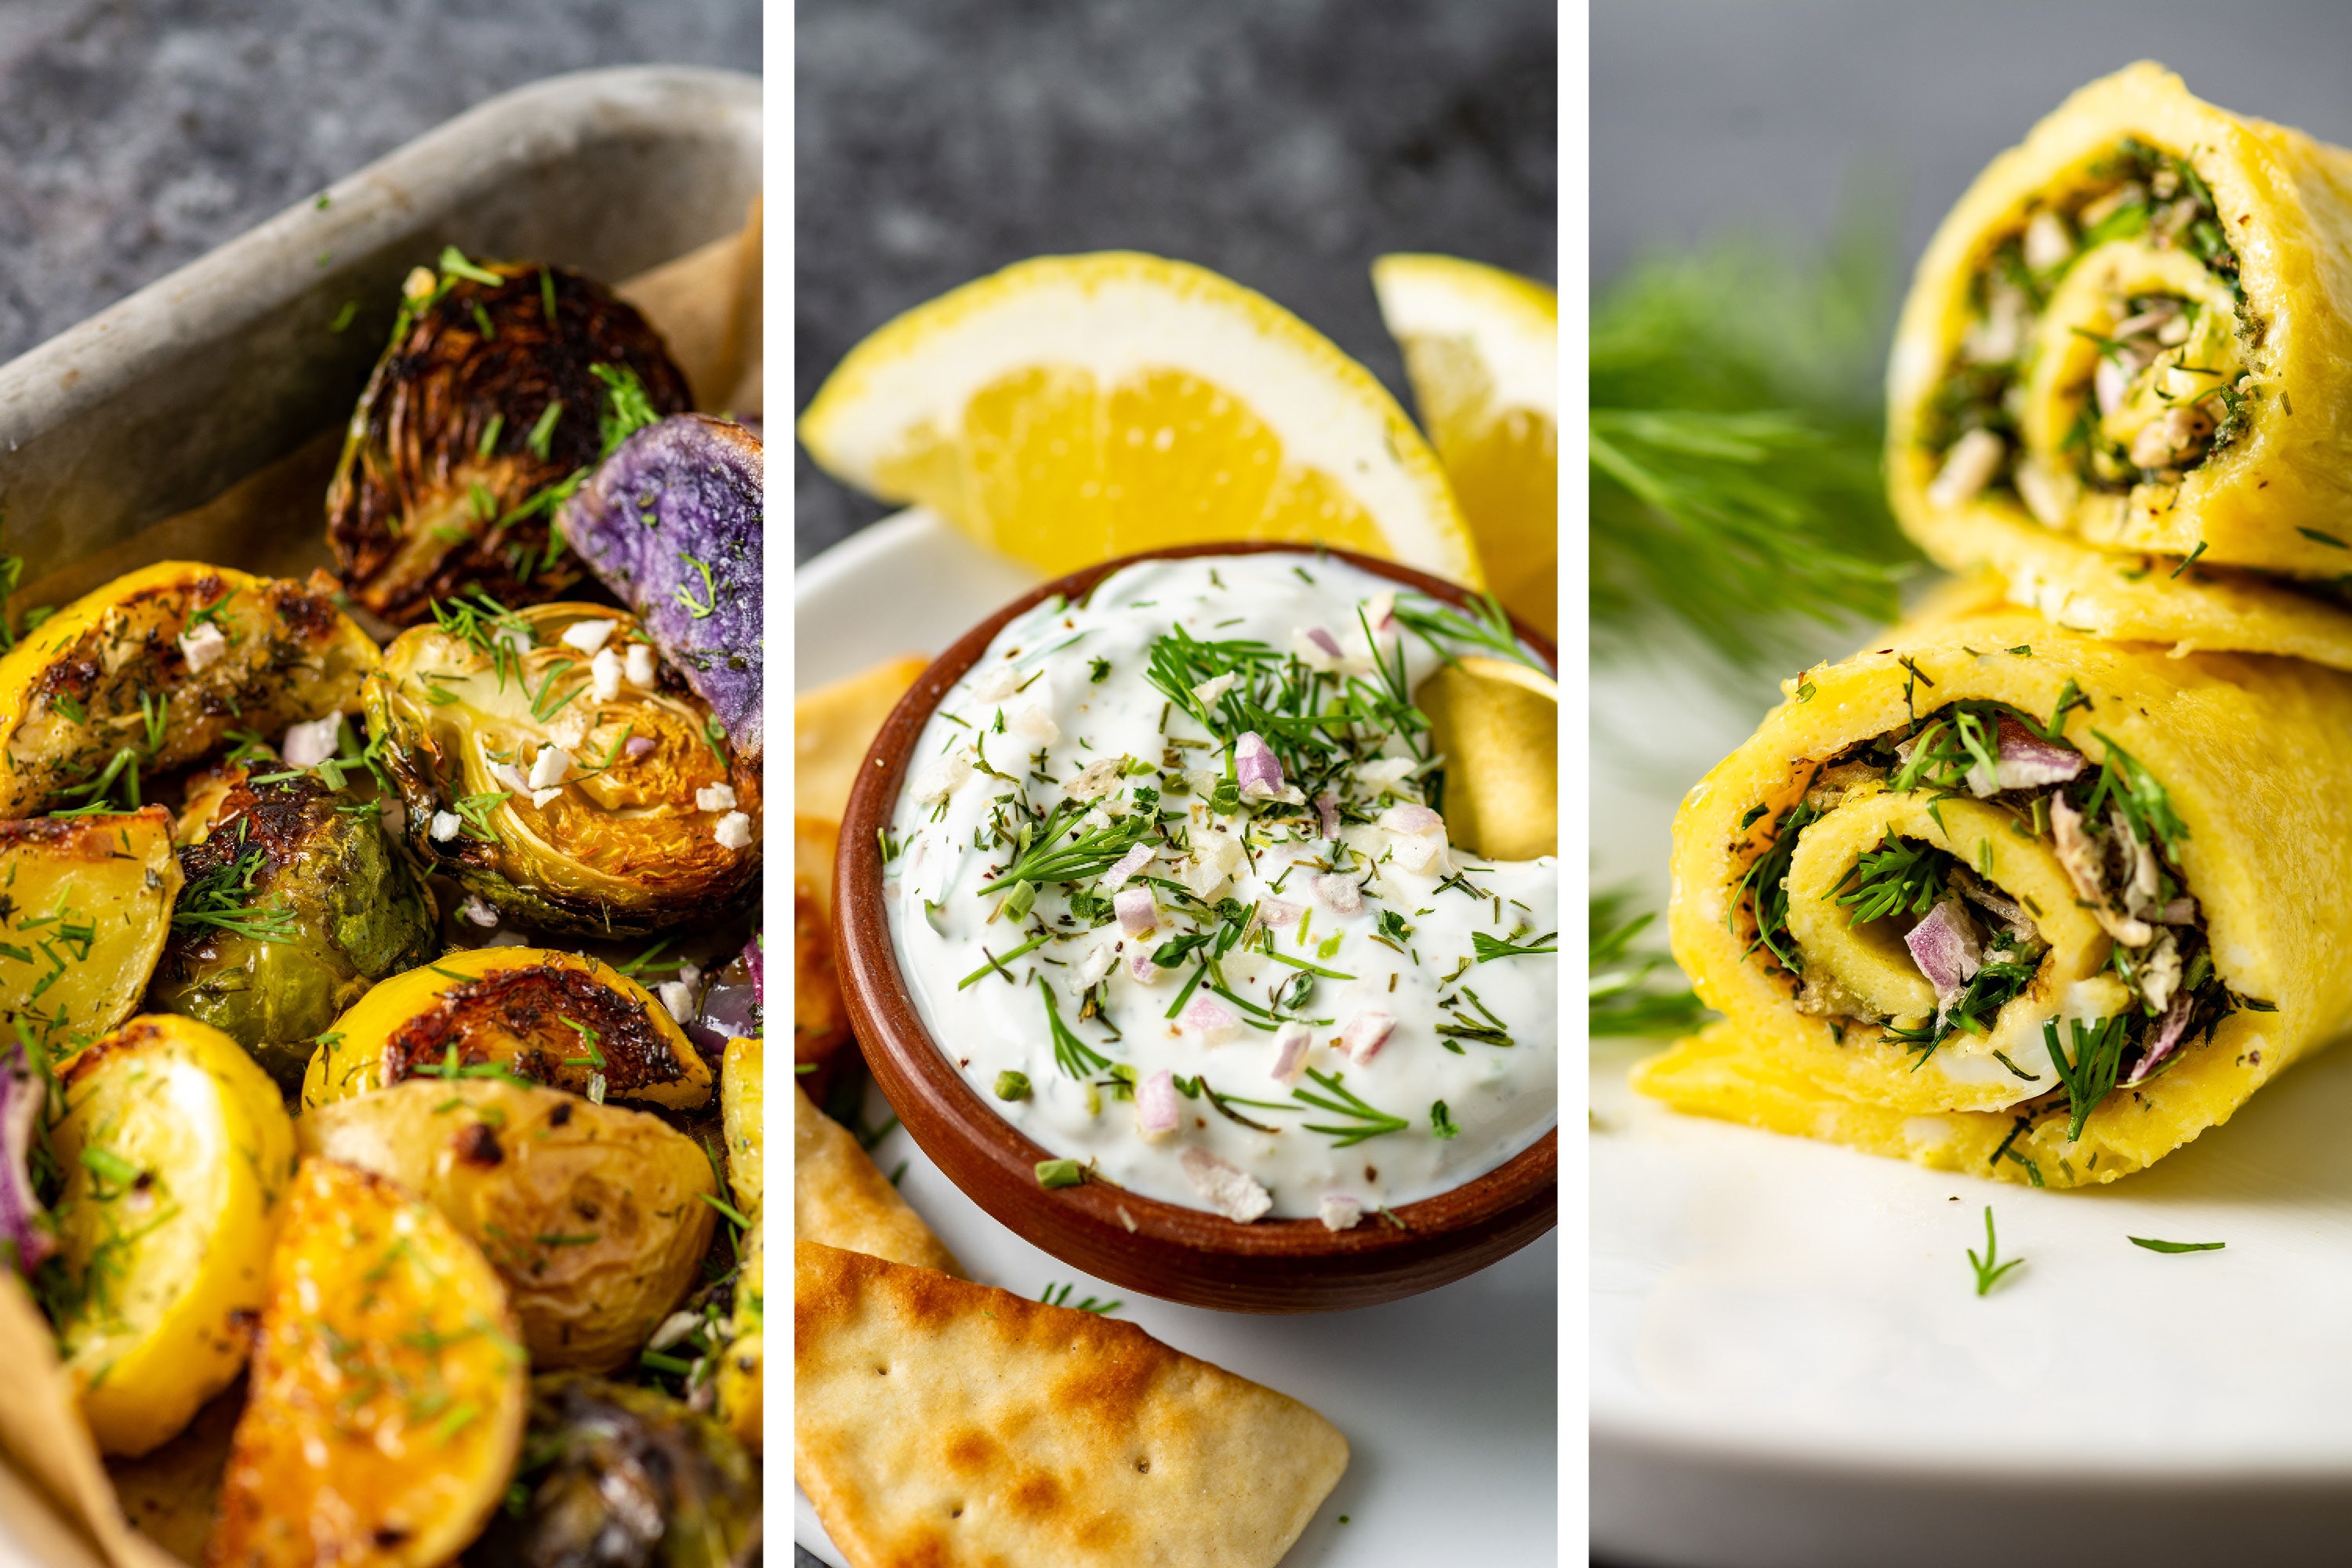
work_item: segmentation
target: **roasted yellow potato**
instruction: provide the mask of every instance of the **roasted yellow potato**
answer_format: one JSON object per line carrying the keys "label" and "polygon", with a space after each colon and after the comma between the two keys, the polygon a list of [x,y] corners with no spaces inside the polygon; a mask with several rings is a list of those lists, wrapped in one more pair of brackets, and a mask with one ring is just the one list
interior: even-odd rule
{"label": "roasted yellow potato", "polygon": [[296,1130],[302,1151],[389,1178],[427,1200],[481,1248],[504,1281],[535,1366],[609,1371],[631,1362],[655,1328],[693,1286],[715,1219],[716,1177],[703,1147],[650,1114],[588,1102],[559,1090],[485,1078],[447,1082],[414,1079],[370,1094],[324,1104],[303,1115]]}
{"label": "roasted yellow potato", "polygon": [[341,1016],[315,1049],[302,1088],[304,1108],[368,1092],[415,1075],[449,1079],[505,1077],[545,1084],[594,1099],[633,1100],[678,1110],[706,1105],[713,1089],[711,1069],[665,1008],[636,981],[610,965],[579,954],[525,947],[499,947],[454,952],[380,983]]}
{"label": "roasted yellow potato", "polygon": [[730,1340],[719,1355],[715,1384],[719,1416],[751,1454],[761,1453],[763,1405],[763,1222],[755,1223],[743,1237],[730,1325]]}
{"label": "roasted yellow potato", "polygon": [[171,816],[158,805],[134,813],[0,822],[0,1025],[15,1022],[56,1058],[120,1025],[138,1005],[170,930],[170,915],[184,878],[173,847]]}
{"label": "roasted yellow potato", "polygon": [[165,562],[119,577],[58,612],[0,660],[0,818],[23,818],[69,805],[118,762],[154,773],[174,770],[212,753],[231,729],[249,729],[273,740],[290,723],[359,710],[361,680],[379,664],[376,645],[333,603],[334,581],[320,574],[301,584],[196,563]]}
{"label": "roasted yellow potato", "polygon": [[295,1172],[279,1242],[271,1258],[247,1405],[237,1424],[206,1562],[210,1568],[304,1568],[328,1563],[427,1568],[448,1562],[476,1535],[501,1500],[514,1468],[528,1413],[528,1363],[501,1282],[486,1258],[436,1207],[382,1177],[312,1157]]}
{"label": "roasted yellow potato", "polygon": [[763,1039],[736,1037],[729,1041],[722,1057],[720,1073],[722,1117],[729,1179],[738,1206],[747,1215],[757,1218],[762,1203],[762,1167]]}
{"label": "roasted yellow potato", "polygon": [[49,1148],[65,1180],[57,1211],[66,1294],[52,1307],[60,1347],[99,1447],[109,1454],[142,1455],[171,1437],[234,1378],[247,1356],[246,1319],[262,1304],[266,1269],[295,1152],[292,1129],[276,1086],[233,1039],[208,1026],[175,1015],[141,1016],[77,1055],[58,1070],[64,1111],[48,1131]]}

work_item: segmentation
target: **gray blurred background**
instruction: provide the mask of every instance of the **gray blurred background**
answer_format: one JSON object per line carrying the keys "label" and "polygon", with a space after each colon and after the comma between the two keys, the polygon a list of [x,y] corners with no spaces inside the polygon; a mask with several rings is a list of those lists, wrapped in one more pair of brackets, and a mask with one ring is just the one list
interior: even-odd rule
{"label": "gray blurred background", "polygon": [[760,71],[762,28],[757,0],[0,0],[0,359],[3,363],[478,101],[540,77],[595,66],[660,61]]}
{"label": "gray blurred background", "polygon": [[1591,31],[1591,275],[1599,285],[1644,249],[1687,245],[1730,227],[1809,239],[1826,230],[1853,182],[1884,183],[1901,195],[1904,278],[1938,219],[1983,165],[2079,85],[2143,57],[2183,73],[2189,90],[2214,102],[2301,128],[2326,141],[2352,144],[2352,4],[2337,0],[1979,0],[1958,5],[1884,0],[1592,0]]}
{"label": "gray blurred background", "polygon": [[[1558,47],[1554,0],[801,0],[795,11],[795,410],[854,342],[900,311],[1003,265],[1036,254],[1129,247],[1195,261],[1266,293],[1330,336],[1403,397],[1402,365],[1381,325],[1366,268],[1388,249],[1444,249],[1550,280],[1556,277]],[[833,543],[885,509],[833,483],[795,449],[795,559]]]}

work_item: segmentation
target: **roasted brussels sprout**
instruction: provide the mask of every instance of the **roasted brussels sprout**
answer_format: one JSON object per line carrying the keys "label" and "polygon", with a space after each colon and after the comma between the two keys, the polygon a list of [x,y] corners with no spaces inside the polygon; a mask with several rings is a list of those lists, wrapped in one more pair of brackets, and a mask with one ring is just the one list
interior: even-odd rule
{"label": "roasted brussels sprout", "polygon": [[308,1110],[295,1129],[304,1152],[383,1175],[430,1202],[479,1247],[504,1280],[535,1365],[612,1371],[635,1359],[648,1336],[694,1284],[716,1219],[713,1167],[702,1146],[654,1116],[534,1086],[477,1078],[451,1082],[415,1079]]}
{"label": "roasted brussels sprout", "polygon": [[760,773],[755,762],[731,750],[706,707],[657,664],[633,619],[622,612],[574,603],[509,611],[446,606],[436,626],[414,627],[395,640],[364,693],[370,732],[406,806],[405,839],[413,854],[493,907],[541,929],[583,935],[633,936],[723,915],[756,881],[760,859]]}
{"label": "roasted brussels sprout", "polygon": [[429,896],[401,856],[386,842],[374,805],[327,786],[312,773],[268,773],[257,784],[242,764],[232,764],[192,784],[178,861],[186,881],[172,914],[170,937],[149,994],[150,1006],[202,1019],[238,1040],[286,1090],[299,1089],[317,1037],[378,980],[421,963],[434,952],[435,917]]}
{"label": "roasted brussels sprout", "polygon": [[743,1449],[721,1426],[657,1390],[618,1384],[575,1373],[555,1373],[533,1379],[530,1417],[517,1485],[524,1489],[520,1507],[496,1519],[465,1560],[485,1568],[728,1568],[755,1550],[760,1530],[760,1479]]}
{"label": "roasted brussels sprout", "polygon": [[59,1068],[60,1109],[47,1147],[64,1180],[56,1210],[60,1249],[41,1272],[42,1289],[93,1435],[106,1453],[142,1455],[169,1439],[234,1378],[247,1359],[246,1319],[263,1303],[263,1272],[276,1236],[286,1182],[292,1170],[294,1134],[278,1091],[232,1039],[184,1016],[138,1016]]}
{"label": "roasted brussels sprout", "polygon": [[162,773],[210,755],[232,728],[275,737],[287,725],[357,709],[361,679],[378,662],[375,644],[333,604],[334,580],[317,574],[302,584],[204,564],[167,561],[121,576],[62,609],[0,660],[0,819],[31,816],[105,795],[125,771]]}
{"label": "roasted brussels sprout", "polygon": [[755,757],[761,752],[762,618],[761,615],[762,450],[760,438],[742,426],[696,413],[673,416],[628,437],[560,512],[559,527],[571,546],[635,613],[657,647],[717,714],[739,750]]}
{"label": "roasted brussels sprout", "polygon": [[314,1568],[320,1564],[429,1568],[449,1562],[478,1531],[501,1500],[519,1454],[529,1405],[528,1364],[501,1283],[478,1248],[431,1205],[384,1179],[314,1157],[294,1171],[281,1235],[269,1264],[246,1405],[235,1430],[215,1529],[204,1561],[216,1568]]}
{"label": "roasted brussels sprout", "polygon": [[[171,847],[171,817],[161,806],[131,813],[0,822],[0,1026],[14,1025],[56,1058],[120,1024],[136,1006],[163,945],[182,874]],[[16,1032],[0,1028],[0,1039],[14,1045]]]}
{"label": "roasted brussels sprout", "polygon": [[395,626],[421,619],[429,602],[479,589],[510,605],[546,598],[578,580],[580,570],[551,545],[553,509],[627,430],[691,406],[687,382],[644,317],[601,285],[565,268],[511,261],[478,266],[446,251],[439,272],[414,271],[391,341],[361,396],[327,500],[327,538],[354,600]]}
{"label": "roasted brussels sprout", "polygon": [[303,1082],[304,1108],[367,1093],[408,1078],[503,1078],[550,1085],[601,1101],[608,1096],[680,1110],[706,1105],[712,1090],[712,1071],[666,1010],[631,977],[590,957],[510,945],[457,952],[381,983],[341,1016],[320,1039]]}

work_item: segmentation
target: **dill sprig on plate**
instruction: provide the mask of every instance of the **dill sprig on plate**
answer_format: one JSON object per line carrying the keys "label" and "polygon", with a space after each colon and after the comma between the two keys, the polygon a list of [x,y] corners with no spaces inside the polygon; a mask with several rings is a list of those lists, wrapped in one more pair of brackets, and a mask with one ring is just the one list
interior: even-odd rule
{"label": "dill sprig on plate", "polygon": [[1655,1037],[1685,1033],[1698,1026],[1706,1010],[1686,984],[1677,988],[1673,984],[1681,977],[1669,955],[1636,946],[1636,941],[1656,919],[1654,913],[1632,914],[1633,894],[1623,889],[1594,894],[1590,900],[1588,1006],[1590,1033],[1593,1037]]}
{"label": "dill sprig on plate", "polygon": [[1605,656],[1633,651],[1660,623],[1675,623],[1737,668],[1766,668],[1789,656],[1799,623],[1894,618],[1897,583],[1915,555],[1892,523],[1883,495],[1878,378],[1889,282],[1886,237],[1874,226],[1848,224],[1828,258],[1811,267],[1737,242],[1700,255],[1639,263],[1602,291],[1593,306],[1590,370],[1591,607],[1595,650]]}

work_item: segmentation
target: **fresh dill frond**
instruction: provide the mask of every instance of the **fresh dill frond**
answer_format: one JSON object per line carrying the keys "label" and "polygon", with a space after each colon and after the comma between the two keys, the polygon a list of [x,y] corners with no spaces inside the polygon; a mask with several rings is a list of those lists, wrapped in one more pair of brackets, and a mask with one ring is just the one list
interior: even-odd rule
{"label": "fresh dill frond", "polygon": [[1980,1298],[1988,1294],[2001,1279],[2024,1262],[2023,1258],[2015,1258],[2004,1263],[1997,1261],[1997,1243],[1991,1209],[1988,1205],[1984,1211],[1987,1242],[1984,1257],[1979,1258],[1972,1247],[1967,1254],[1976,1275],[1976,1293]]}
{"label": "fresh dill frond", "polygon": [[1592,895],[1590,900],[1588,1005],[1590,1033],[1593,1037],[1659,1037],[1686,1033],[1697,1027],[1706,1011],[1687,984],[1675,988],[1679,974],[1667,954],[1636,947],[1636,941],[1656,919],[1654,913],[1632,914],[1633,894],[1623,889]]}

